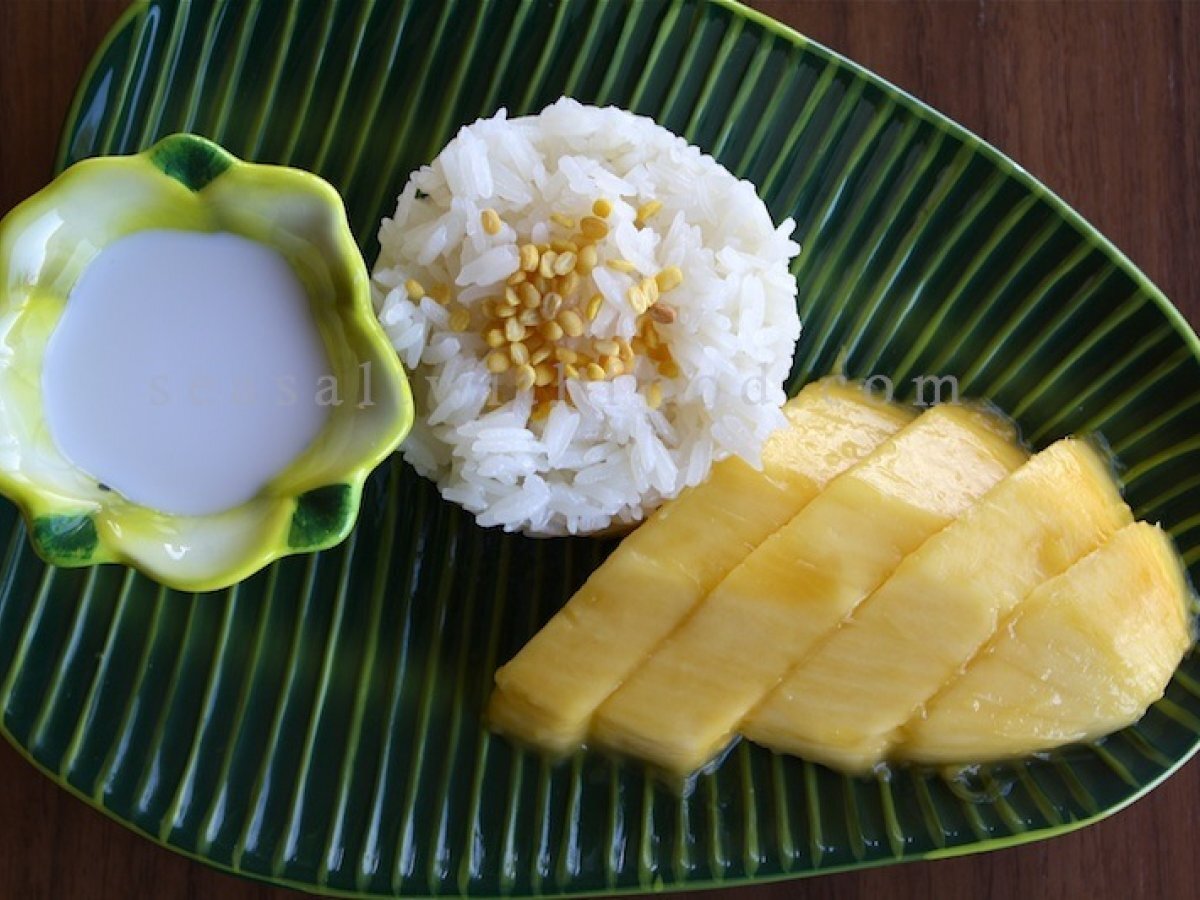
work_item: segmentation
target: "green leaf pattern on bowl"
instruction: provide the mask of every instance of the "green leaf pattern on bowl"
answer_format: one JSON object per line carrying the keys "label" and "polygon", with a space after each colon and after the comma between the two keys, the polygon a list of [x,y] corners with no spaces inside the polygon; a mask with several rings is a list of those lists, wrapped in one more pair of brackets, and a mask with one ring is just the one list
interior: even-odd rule
{"label": "green leaf pattern on bowl", "polygon": [[296,511],[292,518],[288,541],[290,547],[297,551],[319,549],[329,545],[331,535],[344,534],[352,524],[356,509],[353,489],[348,485],[331,485],[306,492],[298,498]]}

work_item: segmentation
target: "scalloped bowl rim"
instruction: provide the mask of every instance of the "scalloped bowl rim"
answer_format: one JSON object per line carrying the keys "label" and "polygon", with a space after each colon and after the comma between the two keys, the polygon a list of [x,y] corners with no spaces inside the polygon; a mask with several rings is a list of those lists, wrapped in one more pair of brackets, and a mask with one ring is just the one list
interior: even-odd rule
{"label": "scalloped bowl rim", "polygon": [[[134,568],[168,588],[198,593],[226,589],[286,556],[329,548],[344,540],[354,526],[365,480],[401,443],[413,421],[413,403],[405,372],[382,331],[372,308],[367,269],[352,235],[341,196],[324,178],[303,169],[245,161],[204,136],[184,132],[166,135],[138,153],[85,158],[61,172],[39,191],[17,204],[0,221],[0,226],[12,223],[20,212],[72,188],[72,184],[101,176],[104,167],[113,163],[125,167],[143,164],[165,180],[180,180],[153,162],[156,153],[184,148],[200,148],[213,155],[225,166],[211,180],[236,170],[264,184],[279,188],[285,180],[302,186],[306,194],[329,213],[335,245],[327,261],[347,274],[351,302],[336,304],[336,317],[371,348],[371,365],[377,364],[395,402],[385,407],[386,423],[374,437],[345,458],[337,477],[318,487],[299,492],[276,492],[271,486],[307,454],[307,450],[278,472],[256,497],[228,510],[205,516],[173,516],[119,497],[115,519],[119,522],[122,514],[152,517],[162,523],[209,522],[265,502],[270,505],[253,537],[252,549],[232,563],[186,576],[140,562],[123,544],[111,545],[96,535],[96,550],[83,560],[52,554],[31,536],[44,498],[57,495],[32,481],[11,478],[8,472],[0,472],[0,493],[19,508],[36,551],[51,565],[76,567],[114,563]],[[294,521],[299,499],[310,492],[342,486],[348,489],[345,520],[315,543],[294,545],[289,540],[289,525]],[[121,15],[104,42],[105,47],[142,4],[135,3]],[[91,518],[112,509],[99,501],[85,513]],[[322,426],[321,435],[331,434],[338,424],[332,419]]]}

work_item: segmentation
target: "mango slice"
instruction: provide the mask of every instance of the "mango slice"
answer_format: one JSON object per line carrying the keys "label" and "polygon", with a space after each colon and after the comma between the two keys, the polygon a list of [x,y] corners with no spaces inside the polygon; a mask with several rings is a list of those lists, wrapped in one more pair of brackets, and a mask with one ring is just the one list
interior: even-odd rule
{"label": "mango slice", "polygon": [[905,726],[900,756],[927,762],[984,761],[1028,753],[1100,736],[1134,723],[1161,693],[1190,643],[1187,606],[1189,595],[1184,573],[1168,535],[1150,524],[1138,523],[1123,528],[1104,545],[1032,592],[960,675],[927,703],[924,712]]}

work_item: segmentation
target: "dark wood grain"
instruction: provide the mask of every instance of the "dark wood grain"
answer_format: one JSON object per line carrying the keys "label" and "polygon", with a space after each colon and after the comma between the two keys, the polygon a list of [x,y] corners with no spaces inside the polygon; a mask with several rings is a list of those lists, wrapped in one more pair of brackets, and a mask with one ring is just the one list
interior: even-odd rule
{"label": "dark wood grain", "polygon": [[[811,2],[761,0],[753,5],[873,69],[993,142],[1040,178],[1107,234],[1183,309],[1194,325],[1200,322],[1200,4],[1192,2],[929,2]],[[1001,897],[1194,898],[1200,869],[1200,765],[1193,763],[1146,799],[1101,824],[1049,842],[950,861],[921,863],[770,886],[695,894],[713,900]],[[229,877],[156,847],[55,788],[6,745],[0,744],[0,900],[124,900],[132,897],[282,900],[302,896]],[[123,0],[0,0],[0,214],[48,181],[60,126],[83,68],[124,5]]]}

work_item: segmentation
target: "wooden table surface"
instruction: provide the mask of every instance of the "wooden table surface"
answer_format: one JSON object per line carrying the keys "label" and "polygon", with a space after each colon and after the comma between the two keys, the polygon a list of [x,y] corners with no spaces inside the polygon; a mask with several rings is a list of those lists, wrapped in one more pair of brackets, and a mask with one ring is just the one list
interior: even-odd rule
{"label": "wooden table surface", "polygon": [[[923,0],[890,3],[760,0],[755,6],[860,62],[941,110],[997,146],[1049,185],[1117,244],[1183,309],[1194,326],[1200,323],[1200,2],[1163,0],[1047,2]],[[769,886],[704,893],[709,900],[778,900],[782,898],[1073,897],[1108,898],[1196,896],[1200,864],[1200,764],[1192,762],[1152,795],[1101,824],[1045,843],[949,861],[913,864]],[[281,900],[303,896],[232,878],[158,848],[60,791],[0,741],[0,900],[123,900],[136,897]],[[105,32],[124,6],[123,0],[0,0],[0,215],[48,181],[59,130],[78,79]]]}

